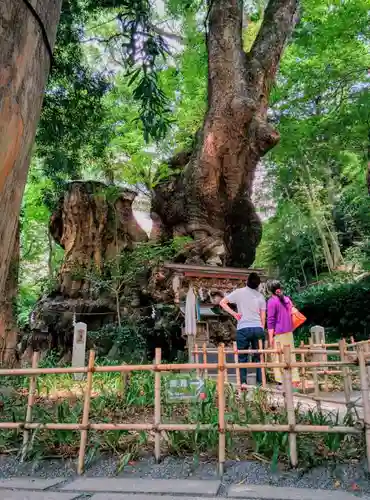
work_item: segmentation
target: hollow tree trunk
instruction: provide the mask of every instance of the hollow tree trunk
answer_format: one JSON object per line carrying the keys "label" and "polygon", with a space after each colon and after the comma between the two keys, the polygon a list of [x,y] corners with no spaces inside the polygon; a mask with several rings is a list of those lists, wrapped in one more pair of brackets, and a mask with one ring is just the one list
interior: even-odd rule
{"label": "hollow tree trunk", "polygon": [[75,181],[70,183],[60,201],[59,207],[53,214],[50,221],[50,232],[54,239],[65,251],[65,257],[59,273],[59,291],[67,298],[91,297],[91,279],[98,278],[104,267],[108,268],[117,256],[121,255],[124,250],[130,250],[134,247],[136,242],[144,242],[148,239],[147,235],[137,222],[132,211],[132,204],[136,196],[134,192],[123,189],[117,189],[114,193],[107,185],[94,181]]}
{"label": "hollow tree trunk", "polygon": [[62,0],[30,0],[34,13],[24,0],[0,0],[0,214],[0,294],[3,293],[9,270],[16,233],[18,218],[29,166],[31,152],[42,103],[45,84],[50,67],[50,55],[47,44],[51,49],[54,45]]}
{"label": "hollow tree trunk", "polygon": [[207,263],[227,264],[248,266],[253,262],[256,248],[261,238],[261,223],[251,201],[251,191],[255,169],[261,157],[278,143],[279,135],[267,121],[268,99],[285,43],[293,28],[298,0],[270,0],[258,35],[249,53],[243,52],[242,39],[243,6],[241,0],[209,0],[207,45],[208,51],[208,110],[194,150],[187,156],[177,157],[171,162],[175,166],[185,166],[180,177],[174,176],[167,184],[158,186],[154,192],[152,210],[154,216],[158,221],[163,235],[168,236],[179,234],[191,235],[195,241],[189,248],[188,260],[200,260]]}
{"label": "hollow tree trunk", "polygon": [[0,365],[12,366],[16,360],[16,353],[18,338],[18,330],[16,320],[14,316],[14,302],[16,298],[18,287],[19,255],[20,248],[19,245],[19,226],[17,225],[16,237],[12,252],[12,257],[5,285],[4,292],[1,296],[0,301]]}

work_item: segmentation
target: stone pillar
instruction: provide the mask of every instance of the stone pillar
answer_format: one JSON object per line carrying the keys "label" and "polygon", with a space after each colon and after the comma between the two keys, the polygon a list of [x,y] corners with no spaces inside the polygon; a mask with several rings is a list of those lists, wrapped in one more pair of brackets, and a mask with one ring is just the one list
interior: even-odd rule
{"label": "stone pillar", "polygon": [[[79,322],[74,325],[73,349],[72,356],[72,367],[84,367],[85,365],[86,346],[87,332],[87,327],[86,323]],[[81,380],[84,378],[84,374],[80,373],[76,373],[73,378],[76,380]]]}

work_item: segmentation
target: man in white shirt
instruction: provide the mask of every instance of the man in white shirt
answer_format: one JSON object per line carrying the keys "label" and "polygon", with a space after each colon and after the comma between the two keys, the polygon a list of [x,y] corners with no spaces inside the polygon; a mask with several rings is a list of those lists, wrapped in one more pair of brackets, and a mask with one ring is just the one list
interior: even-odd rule
{"label": "man in white shirt", "polygon": [[[254,350],[258,349],[258,341],[265,338],[264,330],[266,319],[266,302],[264,297],[258,290],[261,281],[259,275],[253,272],[248,277],[246,287],[237,289],[226,296],[220,301],[220,306],[237,320],[237,346],[238,350],[252,349]],[[247,383],[247,369],[240,369],[242,389],[245,390]],[[262,378],[261,368],[257,368],[256,373],[256,380],[257,384],[261,384]],[[248,354],[240,354],[239,359],[241,363],[248,362]],[[253,362],[260,362],[260,355],[255,353],[252,357]],[[234,303],[237,307],[237,313],[229,307],[228,303]]]}

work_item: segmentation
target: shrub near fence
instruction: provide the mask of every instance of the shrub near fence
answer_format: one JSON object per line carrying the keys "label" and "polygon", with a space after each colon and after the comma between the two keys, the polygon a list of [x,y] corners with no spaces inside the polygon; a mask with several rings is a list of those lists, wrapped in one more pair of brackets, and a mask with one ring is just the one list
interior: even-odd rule
{"label": "shrub near fence", "polygon": [[[304,329],[297,330],[297,337],[303,336],[299,340],[305,340],[304,333],[308,327],[315,325],[321,325],[326,328],[327,336],[328,340],[333,341],[339,338],[354,335],[357,340],[365,339],[370,337],[370,283],[353,283],[349,284],[323,285],[312,287],[296,295],[291,296],[297,308],[307,317],[307,322]],[[332,338],[328,337],[332,331]]]}
{"label": "shrub near fence", "polygon": [[[95,352],[90,352],[88,368],[37,368],[37,353],[34,354],[32,369],[0,369],[0,376],[29,376],[30,380],[26,418],[24,422],[0,422],[0,428],[22,430],[24,434],[23,445],[24,450],[31,438],[30,431],[42,429],[80,431],[80,445],[78,463],[78,474],[82,473],[84,469],[86,447],[89,431],[116,431],[120,430],[154,432],[155,438],[155,457],[158,462],[161,457],[161,432],[166,431],[194,432],[207,431],[214,431],[214,423],[162,423],[161,392],[161,374],[167,372],[190,372],[196,369],[203,370],[217,370],[218,443],[218,455],[219,471],[222,475],[226,458],[226,432],[240,433],[271,432],[289,433],[289,455],[292,467],[298,464],[297,433],[319,433],[364,435],[364,431],[360,427],[340,425],[315,425],[298,423],[293,403],[292,368],[316,368],[338,366],[359,365],[366,427],[365,432],[368,459],[370,468],[370,412],[368,395],[369,387],[364,351],[358,348],[358,359],[348,362],[339,361],[301,362],[291,363],[291,352],[289,346],[285,346],[281,354],[284,358],[277,363],[225,363],[224,346],[218,348],[218,362],[198,364],[161,364],[161,350],[156,349],[155,365],[95,366]],[[258,366],[268,368],[278,367],[284,369],[285,401],[287,416],[287,423],[258,423],[241,425],[232,423],[227,420],[225,370],[239,368],[254,368]],[[91,423],[90,416],[91,391],[94,373],[114,372],[129,373],[135,371],[154,372],[155,382],[153,423]],[[38,374],[88,373],[84,397],[83,414],[81,423],[41,423],[33,421],[32,416]]]}

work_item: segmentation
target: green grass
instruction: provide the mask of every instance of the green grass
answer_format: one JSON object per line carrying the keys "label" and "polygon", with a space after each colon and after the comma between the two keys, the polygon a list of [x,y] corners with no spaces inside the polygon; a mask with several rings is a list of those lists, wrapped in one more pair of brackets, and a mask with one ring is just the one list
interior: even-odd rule
{"label": "green grass", "polygon": [[[139,372],[132,374],[125,388],[120,373],[94,373],[90,414],[90,422],[110,422],[153,423],[154,377],[151,372]],[[198,457],[217,458],[218,438],[218,416],[216,386],[211,380],[206,382],[206,400],[195,403],[168,404],[162,389],[162,422],[204,424],[212,424],[209,431],[181,432],[162,432],[162,453],[180,456],[190,454]],[[72,375],[43,375],[37,378],[38,395],[33,408],[33,421],[44,423],[53,422],[74,423],[81,422],[85,382],[74,381]],[[319,464],[325,460],[332,459],[343,461],[361,458],[364,452],[363,437],[340,434],[321,434],[314,433],[297,435],[299,464],[307,467]],[[242,460],[253,458],[269,462],[274,469],[280,463],[289,464],[288,434],[280,432],[256,432],[248,434],[234,434],[227,432],[227,456],[231,459]],[[154,452],[153,433],[120,431],[89,431],[88,446],[86,454],[86,464],[90,463],[98,454],[108,452],[119,456],[119,470],[140,454]],[[286,409],[270,405],[266,394],[261,391],[255,391],[252,401],[247,401],[243,395],[240,399],[233,389],[228,388],[226,396],[226,422],[242,425],[257,423],[287,423]],[[34,460],[49,457],[76,457],[78,453],[80,432],[37,430],[32,433],[27,450],[27,457]],[[0,384],[14,387],[14,394],[1,398],[3,403],[0,409],[0,421],[24,421],[26,412],[28,379],[18,378],[0,380]],[[21,453],[23,432],[11,430],[0,430],[0,453]],[[296,423],[319,425],[335,425],[338,421],[338,415],[326,415],[315,411],[303,412],[296,410]],[[164,381],[168,375],[162,374]]]}

